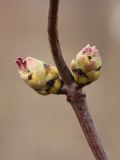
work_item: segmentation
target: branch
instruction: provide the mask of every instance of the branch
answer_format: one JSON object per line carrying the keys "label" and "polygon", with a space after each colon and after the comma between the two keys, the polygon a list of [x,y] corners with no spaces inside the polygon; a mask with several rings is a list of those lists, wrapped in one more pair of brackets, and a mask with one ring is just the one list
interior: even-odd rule
{"label": "branch", "polygon": [[84,94],[80,93],[77,91],[75,91],[75,92],[71,94],[71,95],[67,97],[67,99],[71,104],[75,112],[81,126],[83,130],[84,134],[91,149],[96,159],[97,160],[109,160],[109,159],[100,140],[96,131],[94,123],[90,114],[88,108],[86,100],[86,96]]}
{"label": "branch", "polygon": [[49,14],[48,19],[48,29],[49,41],[51,48],[53,57],[59,72],[62,79],[64,80],[65,84],[69,85],[73,82],[73,78],[66,64],[62,55],[62,54],[59,42],[57,28],[57,14],[58,10],[59,0],[50,0]]}
{"label": "branch", "polygon": [[74,81],[70,72],[66,64],[62,55],[62,54],[58,38],[57,25],[57,16],[59,0],[50,0],[50,4],[48,22],[48,28],[49,40],[52,52],[53,57],[59,72],[62,78],[66,84],[67,86],[67,91],[66,96],[67,94],[67,99],[72,106],[75,112],[81,126],[83,130],[84,134],[91,149],[96,159],[97,160],[109,160],[109,159],[99,138],[95,128],[94,123],[90,114],[88,110],[88,107],[86,101],[86,96],[84,95],[83,94],[80,89]]}

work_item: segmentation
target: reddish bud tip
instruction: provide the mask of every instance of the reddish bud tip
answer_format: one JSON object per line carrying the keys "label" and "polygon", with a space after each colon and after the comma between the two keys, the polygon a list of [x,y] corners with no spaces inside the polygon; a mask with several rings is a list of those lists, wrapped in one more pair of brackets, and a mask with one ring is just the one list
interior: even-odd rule
{"label": "reddish bud tip", "polygon": [[15,62],[17,63],[15,64],[17,64],[19,69],[22,71],[26,71],[27,67],[27,65],[26,60],[24,60],[20,57],[18,57]]}

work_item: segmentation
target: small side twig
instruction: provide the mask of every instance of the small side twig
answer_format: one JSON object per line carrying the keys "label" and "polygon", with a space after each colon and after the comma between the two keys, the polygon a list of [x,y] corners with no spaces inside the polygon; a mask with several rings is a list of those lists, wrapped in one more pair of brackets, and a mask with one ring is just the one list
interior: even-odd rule
{"label": "small side twig", "polygon": [[88,108],[86,100],[86,96],[81,92],[80,88],[82,88],[82,85],[81,87],[75,83],[69,70],[66,64],[62,55],[62,54],[58,38],[57,25],[57,17],[59,0],[50,0],[49,12],[48,21],[48,27],[49,41],[51,48],[53,57],[59,72],[67,87],[67,91],[66,93],[68,102],[71,104],[75,112],[81,126],[83,130],[84,134],[91,149],[96,159],[97,160],[109,160],[109,159],[100,140],[96,131],[94,123],[90,114]]}

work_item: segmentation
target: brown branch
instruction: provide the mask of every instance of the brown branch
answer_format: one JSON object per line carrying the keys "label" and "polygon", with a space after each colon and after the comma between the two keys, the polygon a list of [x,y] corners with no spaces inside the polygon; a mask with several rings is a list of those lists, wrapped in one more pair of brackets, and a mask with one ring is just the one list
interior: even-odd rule
{"label": "brown branch", "polygon": [[84,134],[91,149],[96,159],[97,160],[109,160],[107,154],[106,154],[102,144],[97,134],[94,123],[90,114],[88,108],[86,100],[86,96],[83,94],[77,91],[76,91],[72,93],[71,94],[71,95],[67,97],[67,99],[71,104],[75,112],[83,130]]}
{"label": "brown branch", "polygon": [[58,37],[57,26],[57,17],[58,9],[59,1],[57,0],[50,0],[49,14],[48,21],[48,30],[49,40],[52,52],[53,57],[59,72],[61,76],[65,83],[66,84],[71,85],[72,81],[73,83],[73,78],[64,60],[61,50]]}
{"label": "brown branch", "polygon": [[50,0],[50,4],[48,22],[48,28],[49,40],[52,51],[53,56],[59,72],[61,76],[66,84],[67,91],[66,93],[68,102],[69,101],[73,108],[75,112],[81,126],[83,130],[84,134],[91,149],[96,159],[97,160],[109,160],[109,159],[99,138],[95,128],[94,123],[90,114],[88,108],[86,101],[86,97],[82,92],[80,89],[82,87],[77,86],[77,85],[73,80],[72,76],[66,64],[62,55],[58,38],[57,25],[57,16],[59,0]]}

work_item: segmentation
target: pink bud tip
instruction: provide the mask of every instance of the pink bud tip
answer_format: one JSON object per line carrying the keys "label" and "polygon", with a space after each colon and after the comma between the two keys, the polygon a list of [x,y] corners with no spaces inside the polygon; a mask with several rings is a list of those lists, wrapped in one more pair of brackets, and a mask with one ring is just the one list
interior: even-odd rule
{"label": "pink bud tip", "polygon": [[92,51],[92,50],[89,46],[87,49],[86,47],[83,53],[86,52],[91,53]]}
{"label": "pink bud tip", "polygon": [[18,57],[15,62],[16,62],[16,63],[18,66],[20,70],[25,71],[27,69],[27,65],[26,60],[24,60],[20,57]]}

